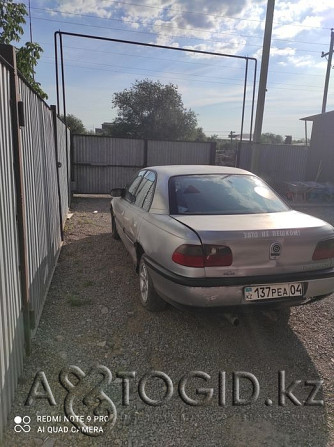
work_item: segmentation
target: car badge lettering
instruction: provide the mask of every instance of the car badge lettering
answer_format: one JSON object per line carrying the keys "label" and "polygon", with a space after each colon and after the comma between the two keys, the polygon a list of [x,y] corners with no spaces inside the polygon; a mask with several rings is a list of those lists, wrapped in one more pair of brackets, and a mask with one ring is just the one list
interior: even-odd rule
{"label": "car badge lettering", "polygon": [[271,244],[270,249],[270,259],[276,259],[280,256],[281,252],[281,244],[279,242],[275,242]]}

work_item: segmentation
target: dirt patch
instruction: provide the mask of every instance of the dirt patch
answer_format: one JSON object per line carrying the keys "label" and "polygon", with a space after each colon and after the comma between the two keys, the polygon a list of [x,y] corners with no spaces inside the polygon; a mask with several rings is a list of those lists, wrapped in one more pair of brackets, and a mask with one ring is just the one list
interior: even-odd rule
{"label": "dirt patch", "polygon": [[[140,306],[138,298],[138,279],[131,262],[121,242],[115,241],[110,237],[109,199],[76,198],[73,203],[73,217],[67,222],[66,239],[32,347],[32,356],[26,359],[24,371],[9,418],[3,446],[129,446],[207,446],[284,446],[317,447],[334,445],[334,340],[333,333],[334,321],[333,296],[313,305],[293,309],[289,326],[284,328],[246,318],[237,329],[219,317],[188,314],[172,308],[163,313],[151,314]],[[72,431],[74,426],[64,420],[64,404],[71,395],[75,413],[88,419],[94,417],[93,409],[100,402],[118,411],[116,425],[96,423],[104,432],[94,437]],[[171,379],[173,394],[166,397],[166,380],[159,376],[147,379],[145,392],[153,401],[166,400],[162,406],[150,405],[143,401],[142,388],[147,372],[161,371]],[[43,371],[56,405],[51,405],[50,396],[41,384],[29,407],[25,404],[37,372]],[[178,389],[181,379],[192,371],[201,371],[207,375],[187,379],[186,392],[190,400],[185,404]],[[288,398],[282,406],[280,390],[283,370],[286,388],[296,380],[292,391],[301,405]],[[314,399],[325,403],[312,406],[305,404],[314,383],[323,380],[323,384]],[[14,432],[16,416],[31,418],[29,432]],[[311,212],[334,223],[333,208],[312,208]],[[133,372],[134,378],[129,378],[129,402],[124,401],[122,393],[124,372]],[[240,397],[250,404],[244,405],[238,401],[232,389],[237,380],[236,372],[240,372]],[[259,397],[251,399],[254,389],[251,377],[255,377],[259,386]],[[67,377],[73,389],[66,389],[59,376],[62,371],[61,378]],[[112,372],[110,384],[107,370]],[[55,419],[47,423],[46,417]]]}

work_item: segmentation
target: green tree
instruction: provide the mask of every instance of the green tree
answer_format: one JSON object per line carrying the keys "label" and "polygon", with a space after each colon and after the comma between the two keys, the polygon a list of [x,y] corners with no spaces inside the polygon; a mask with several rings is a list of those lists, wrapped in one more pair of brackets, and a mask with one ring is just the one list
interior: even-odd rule
{"label": "green tree", "polygon": [[[66,117],[66,123],[70,130],[72,134],[84,134],[88,133],[82,121],[78,118],[72,114],[67,114]],[[64,122],[64,115],[61,115],[61,118]]]}
{"label": "green tree", "polygon": [[176,86],[172,84],[163,85],[159,81],[155,82],[146,79],[141,81],[136,81],[131,88],[114,94],[112,102],[113,106],[118,109],[118,115],[111,125],[110,130],[111,135],[115,137],[125,137],[174,140],[195,140],[204,133],[197,126],[197,118],[195,112],[184,107],[181,96],[178,91]]}
{"label": "green tree", "polygon": [[192,141],[199,141],[204,142],[202,141],[207,141],[208,139],[206,135],[201,127],[196,127],[194,131],[192,133],[188,139]]}
{"label": "green tree", "polygon": [[[23,26],[26,22],[25,18],[28,14],[25,4],[21,3],[14,3],[13,0],[9,0],[5,1],[0,1],[0,30],[0,44],[11,44],[12,41],[19,42],[24,33]],[[28,42],[17,50],[17,65],[18,69],[34,89],[43,99],[47,99],[47,94],[41,89],[41,84],[34,79],[36,66],[43,50],[39,44],[30,42]]]}
{"label": "green tree", "polygon": [[2,31],[0,35],[0,42],[4,44],[9,44],[13,41],[19,42],[20,36],[24,33],[22,25],[26,24],[25,18],[24,18],[27,14],[26,6],[22,3],[17,4],[12,2],[12,0],[6,1],[0,1],[0,28],[2,28]]}

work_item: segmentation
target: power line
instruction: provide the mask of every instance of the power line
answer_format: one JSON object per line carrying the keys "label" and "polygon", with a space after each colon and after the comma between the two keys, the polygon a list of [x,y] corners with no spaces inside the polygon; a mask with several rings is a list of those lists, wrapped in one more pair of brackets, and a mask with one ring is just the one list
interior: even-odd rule
{"label": "power line", "polygon": [[[77,64],[73,65],[73,64],[67,62],[66,66],[83,69],[107,72],[118,73],[133,75],[138,75],[144,77],[148,73],[163,73],[159,76],[150,75],[150,77],[158,79],[162,79],[182,81],[193,82],[198,82],[208,84],[217,84],[227,86],[235,85],[236,86],[241,86],[244,84],[241,82],[224,82],[209,80],[204,80],[211,77],[198,75],[204,79],[190,79],[188,74],[185,73],[186,78],[175,77],[174,74],[184,74],[182,73],[169,73],[173,76],[166,76],[168,72],[157,70],[144,69],[139,67],[129,67],[124,66],[124,68],[134,70],[141,70],[147,72],[145,73],[131,72],[123,70],[123,66],[116,66],[116,69],[96,68],[96,66],[102,67],[104,66],[115,67],[115,65],[101,64],[92,63],[90,67],[89,65]],[[272,90],[277,89],[281,90],[306,91],[317,91],[318,87],[303,85],[301,87],[307,87],[305,88],[291,88],[277,87],[277,85],[288,85],[300,87],[298,84],[293,84],[279,83],[277,84],[272,84]],[[51,64],[51,62],[46,62],[40,61],[40,63]],[[69,59],[73,62],[77,60],[71,59]],[[231,78],[224,78],[230,80],[234,80]],[[52,59],[51,57],[47,57],[45,58]],[[197,76],[197,75],[189,75],[192,76]]]}
{"label": "power line", "polygon": [[[100,67],[107,66],[114,67],[114,65],[101,64],[92,64],[92,66],[76,64],[67,63],[66,66],[69,66],[82,69],[120,73],[135,75],[146,76],[147,73],[160,73],[159,70],[154,70],[144,69],[137,67],[125,67],[123,68],[134,70],[142,70],[146,73],[141,73],[131,72],[123,70],[122,66],[116,66],[116,69],[96,68],[96,65]],[[167,76],[168,72],[161,72],[163,74],[160,76],[154,76],[150,75],[150,77],[161,78],[172,80],[176,80],[196,82],[204,83],[208,84],[231,85],[243,86],[243,82],[224,82],[209,80],[193,79],[189,79],[189,75],[184,72],[185,78],[175,77],[174,74],[184,74],[182,73],[169,73],[173,76]],[[225,78],[226,79],[233,81],[233,79]],[[75,60],[71,59],[72,63]],[[44,63],[42,61],[39,63]],[[195,74],[191,76],[196,76]],[[206,78],[205,76],[202,78]]]}
{"label": "power line", "polygon": [[[161,71],[163,70],[157,70],[145,68],[140,68],[142,67],[124,65],[110,64],[102,64],[93,62],[92,65],[95,66],[107,67],[124,69],[142,70],[149,73],[150,72],[163,72]],[[235,76],[234,78],[229,78],[216,76],[198,75],[200,74],[181,72],[173,72],[163,71],[165,74],[192,76],[197,77],[204,79],[220,79],[231,80],[231,81],[235,80]],[[80,62],[82,60],[70,58],[72,59],[67,59],[67,61],[69,60],[73,62],[76,61]],[[238,85],[242,85],[242,83],[238,83]]]}
{"label": "power line", "polygon": [[[117,68],[122,69],[141,70],[149,73],[154,72],[152,73],[163,72],[164,74],[179,75],[183,75],[188,77],[193,76],[197,78],[202,78],[203,80],[208,79],[211,81],[211,79],[215,79],[217,83],[222,83],[217,81],[222,79],[231,81],[235,80],[235,77],[231,78],[224,77],[218,76],[210,76],[184,72],[171,72],[147,68],[143,68],[136,66],[123,65],[111,64],[104,64],[92,62],[91,65],[95,66]],[[302,84],[297,84],[282,82],[273,82],[268,85],[274,87],[278,85],[287,85],[297,87],[301,87],[314,88],[314,85]],[[73,62],[77,61],[78,63],[82,60],[70,58],[72,59],[66,59],[67,61],[69,60]],[[242,85],[242,83],[232,83],[238,85]]]}
{"label": "power line", "polygon": [[[202,62],[187,61],[180,59],[166,58],[151,56],[145,56],[141,54],[129,53],[120,52],[112,51],[98,50],[94,48],[79,47],[68,45],[63,45],[63,48],[71,49],[84,50],[85,52],[89,52],[107,54],[117,55],[124,56],[128,56],[134,58],[141,58],[148,59],[156,61],[176,62],[182,64],[191,64],[200,66],[222,68],[231,68],[231,65],[215,64],[210,64]],[[47,42],[39,42],[43,45],[53,46],[54,45]],[[242,67],[238,66],[234,66],[233,69],[242,69]]]}
{"label": "power line", "polygon": [[[51,22],[61,23],[85,27],[102,29],[106,29],[110,31],[120,31],[128,33],[133,33],[158,36],[162,36],[172,38],[179,38],[191,40],[201,41],[213,43],[217,43],[221,44],[223,42],[219,41],[210,39],[209,41],[198,37],[186,36],[165,34],[161,33],[156,33],[147,31],[127,30],[120,28],[111,28],[98,25],[94,25],[78,23],[69,21],[49,19],[45,18],[37,17],[33,16],[34,19],[39,20]],[[306,49],[306,50],[295,48],[295,51],[299,52],[318,53],[320,51]],[[247,44],[247,46],[257,47],[256,51],[263,48],[256,44]],[[277,50],[285,50],[285,48],[279,48],[278,46]]]}
{"label": "power line", "polygon": [[[239,37],[245,38],[262,39],[262,36],[247,35],[241,34],[237,32],[225,31],[214,31],[206,30],[199,28],[185,28],[177,26],[165,24],[154,24],[155,27],[166,28],[171,28],[179,30],[200,32],[203,33],[214,34],[218,36],[221,35],[236,35]],[[30,9],[33,9],[37,11],[54,12],[69,15],[83,17],[91,18],[101,20],[114,21],[124,23],[132,23],[138,25],[137,21],[126,19],[118,19],[114,18],[100,17],[88,14],[68,12],[65,13],[60,10],[53,9],[41,8],[34,7]],[[321,42],[316,42],[302,41],[287,39],[273,38],[272,41],[286,42],[291,43],[300,43],[310,45],[325,45]],[[172,37],[177,37],[176,35]]]}
{"label": "power line", "polygon": [[[92,49],[85,47],[79,47],[68,45],[64,45],[63,47],[68,49],[72,49],[83,50],[86,52],[92,52],[97,53],[117,55],[124,56],[128,56],[134,58],[141,58],[148,59],[156,61],[176,62],[180,64],[189,64],[201,66],[205,67],[226,68],[232,69],[230,65],[216,64],[212,64],[201,62],[187,61],[180,59],[156,57],[154,56],[145,56],[141,54],[129,53],[102,50]],[[285,74],[291,74],[300,76],[300,72],[295,72],[283,70]],[[322,75],[314,74],[308,74],[308,77],[323,77]],[[276,70],[270,70],[270,73],[278,73],[282,74],[282,71]],[[39,42],[43,45],[53,46],[54,45],[47,42]],[[234,66],[233,69],[235,70],[244,69],[239,66]],[[300,85],[299,83],[295,85]]]}
{"label": "power line", "polygon": [[[41,11],[50,12],[54,12],[59,13],[65,15],[70,15],[91,18],[99,20],[115,21],[123,23],[130,23],[138,25],[138,21],[126,19],[120,19],[105,17],[101,17],[87,14],[70,12],[63,12],[60,10],[51,9],[43,8],[37,8],[35,7],[31,9]],[[177,26],[166,24],[154,24],[155,27],[170,28],[188,31],[193,31],[207,33],[220,35],[229,34],[234,35],[238,35],[242,37],[253,38],[259,38],[256,36],[241,35],[236,32],[227,31],[225,32],[211,31],[200,28],[185,28]]]}
{"label": "power line", "polygon": [[[164,11],[174,11],[180,13],[199,15],[212,17],[216,19],[219,18],[226,18],[234,20],[260,23],[264,23],[264,20],[247,19],[240,17],[231,16],[206,13],[202,11],[198,11],[184,10],[175,8],[167,7],[161,7],[155,6],[136,3],[132,3],[128,2],[113,0],[101,0],[101,3],[108,1],[108,4],[112,3],[116,3],[122,5],[138,6],[142,8],[156,9]],[[293,24],[293,26],[297,27],[315,29],[319,29],[326,30],[331,29],[326,27],[318,27],[303,25]],[[280,26],[280,21],[276,23]],[[281,26],[287,25],[285,23]],[[63,14],[67,14],[64,11]]]}
{"label": "power line", "polygon": [[328,56],[328,60],[327,67],[325,82],[324,89],[323,98],[322,109],[322,113],[326,112],[327,99],[328,93],[328,89],[330,78],[330,74],[332,67],[332,58],[334,50],[333,51],[334,45],[334,30],[332,27],[331,32],[331,37],[330,41],[329,52],[327,53],[322,52],[322,56],[320,57],[324,57]]}
{"label": "power line", "polygon": [[[163,37],[176,38],[180,38],[184,39],[200,41],[214,43],[223,43],[220,41],[215,40],[209,39],[211,40],[204,39],[197,37],[177,35],[166,34],[155,32],[145,31],[129,30],[121,28],[112,28],[104,26],[79,23],[69,21],[54,19],[50,19],[33,16],[34,20],[40,20],[44,21],[60,23],[79,26],[84,27],[102,29],[106,29],[109,31],[119,31],[128,33],[132,33],[150,35]],[[248,45],[258,47],[257,49],[262,48],[258,45],[250,44]]]}

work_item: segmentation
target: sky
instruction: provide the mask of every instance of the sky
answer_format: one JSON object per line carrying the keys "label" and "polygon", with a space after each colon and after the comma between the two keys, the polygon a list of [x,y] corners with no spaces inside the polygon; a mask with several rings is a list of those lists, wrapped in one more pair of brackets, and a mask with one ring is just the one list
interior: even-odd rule
{"label": "sky", "polygon": [[[102,0],[30,0],[30,16],[27,20],[22,43],[30,40],[30,19],[33,40],[41,45],[44,51],[36,70],[36,79],[48,95],[48,104],[56,104],[54,32],[59,31],[174,47],[219,53],[258,59],[256,88],[259,80],[267,1],[257,0],[128,0],[124,1]],[[66,94],[66,110],[82,120],[87,130],[93,130],[104,122],[110,122],[118,115],[112,104],[113,94],[130,88],[137,80],[148,79],[176,85],[182,97],[184,106],[197,114],[198,124],[206,134],[227,138],[230,131],[240,134],[246,65],[245,59],[207,55],[90,39],[62,35]],[[333,0],[276,0],[262,133],[268,132],[297,139],[305,137],[304,123],[301,118],[321,112],[327,63],[326,57],[320,57],[329,51],[331,29],[334,25],[334,13]],[[251,128],[251,109],[255,63],[249,59],[247,78],[246,103],[243,132],[247,135]],[[334,78],[328,89],[327,111],[334,109]],[[24,0],[25,4],[29,7],[29,0]]]}

